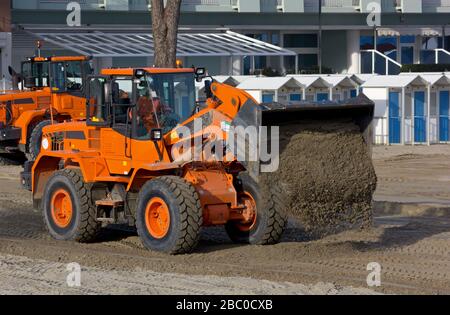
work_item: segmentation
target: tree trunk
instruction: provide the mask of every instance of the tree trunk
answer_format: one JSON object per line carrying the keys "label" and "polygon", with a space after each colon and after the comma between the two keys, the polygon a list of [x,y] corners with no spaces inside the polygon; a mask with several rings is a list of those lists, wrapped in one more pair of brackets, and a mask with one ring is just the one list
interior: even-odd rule
{"label": "tree trunk", "polygon": [[154,63],[156,67],[165,68],[172,68],[176,67],[177,38],[180,15],[181,0],[167,0],[166,6],[164,6],[164,0],[152,0],[152,12],[151,10],[152,20],[153,36],[155,57],[154,55]]}

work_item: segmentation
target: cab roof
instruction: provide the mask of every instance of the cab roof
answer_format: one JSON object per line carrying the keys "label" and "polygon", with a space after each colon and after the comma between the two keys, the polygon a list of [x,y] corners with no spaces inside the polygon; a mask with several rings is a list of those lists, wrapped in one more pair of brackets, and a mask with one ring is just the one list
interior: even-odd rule
{"label": "cab roof", "polygon": [[151,74],[177,73],[193,73],[195,69],[191,68],[159,68],[148,67],[144,68],[120,68],[104,69],[100,70],[102,75],[112,76],[116,75],[131,76],[133,75],[135,70],[143,70]]}
{"label": "cab roof", "polygon": [[51,57],[33,57],[27,58],[28,61],[37,62],[44,62],[48,61],[52,62],[71,61],[85,61],[90,60],[90,57],[86,56],[53,56]]}

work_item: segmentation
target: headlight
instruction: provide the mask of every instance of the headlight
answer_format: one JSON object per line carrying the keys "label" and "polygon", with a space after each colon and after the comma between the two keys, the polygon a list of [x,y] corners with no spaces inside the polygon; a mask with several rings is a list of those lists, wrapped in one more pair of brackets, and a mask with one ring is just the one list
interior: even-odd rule
{"label": "headlight", "polygon": [[48,150],[49,146],[50,146],[50,142],[48,138],[43,138],[42,141],[42,147],[44,150]]}

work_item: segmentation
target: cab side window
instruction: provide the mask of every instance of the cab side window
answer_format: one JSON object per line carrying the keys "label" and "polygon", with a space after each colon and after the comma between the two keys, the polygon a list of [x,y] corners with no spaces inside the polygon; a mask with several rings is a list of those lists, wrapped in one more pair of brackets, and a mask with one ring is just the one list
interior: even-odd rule
{"label": "cab side window", "polygon": [[126,79],[117,79],[111,82],[112,102],[112,112],[115,125],[120,124],[131,124],[131,116],[130,112],[133,87],[133,83],[132,79],[128,78]]}
{"label": "cab side window", "polygon": [[33,84],[34,87],[49,87],[49,68],[48,63],[44,62],[27,62],[22,64],[22,74],[24,78],[30,80]]}
{"label": "cab side window", "polygon": [[82,69],[81,62],[76,61],[78,62],[69,62],[66,64],[67,86],[67,90],[70,91],[80,91],[82,88]]}
{"label": "cab side window", "polygon": [[95,77],[90,79],[88,83],[89,89],[89,121],[93,123],[103,123],[108,121],[109,113],[108,105],[106,103],[106,85],[107,83],[105,78]]}
{"label": "cab side window", "polygon": [[56,91],[69,91],[74,92],[81,91],[83,87],[82,72],[82,66],[81,62],[60,62],[52,63],[51,66],[52,70],[51,85]]}
{"label": "cab side window", "polygon": [[66,71],[65,66],[63,62],[59,62],[55,63],[52,63],[51,66],[52,73],[51,80],[51,87],[56,91],[65,91],[66,79]]}

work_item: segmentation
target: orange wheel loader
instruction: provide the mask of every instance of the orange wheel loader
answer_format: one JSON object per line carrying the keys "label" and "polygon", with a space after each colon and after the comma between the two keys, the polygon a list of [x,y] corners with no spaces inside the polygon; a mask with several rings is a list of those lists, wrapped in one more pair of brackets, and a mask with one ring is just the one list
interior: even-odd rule
{"label": "orange wheel loader", "polygon": [[[332,112],[336,117],[350,111],[366,136],[370,137],[369,125],[374,106],[350,105],[324,111],[314,105],[285,111],[279,108],[259,105],[247,92],[213,81],[207,81],[206,89],[208,98],[206,107],[195,103],[195,79],[202,80],[205,69],[169,69],[147,68],[143,69],[104,69],[101,76],[88,77],[87,118],[85,122],[68,122],[44,127],[41,152],[37,158],[22,174],[22,180],[26,187],[33,192],[33,203],[36,208],[42,209],[48,231],[57,240],[92,242],[102,227],[109,224],[128,224],[135,227],[145,247],[152,250],[173,254],[190,253],[197,245],[202,227],[223,225],[231,239],[236,242],[263,245],[278,243],[287,223],[282,201],[276,189],[261,190],[247,163],[234,158],[218,159],[180,159],[175,157],[175,152],[184,153],[176,146],[184,141],[190,143],[199,141],[200,149],[205,149],[214,138],[206,130],[214,125],[225,133],[230,125],[249,126],[267,123],[275,125],[281,120],[286,123],[299,115],[309,116]],[[198,133],[193,126],[199,121],[203,124],[202,132]],[[227,149],[216,145],[216,152]]]}
{"label": "orange wheel loader", "polygon": [[[85,119],[85,102],[83,87],[85,77],[92,74],[88,57],[81,56],[67,57],[32,57],[22,63],[21,73],[17,74],[11,67],[10,72],[16,85],[13,90],[0,92],[0,153],[24,153],[29,160],[35,160],[39,152],[43,127],[52,124],[52,119],[56,122]],[[20,83],[21,89],[17,88]]]}

